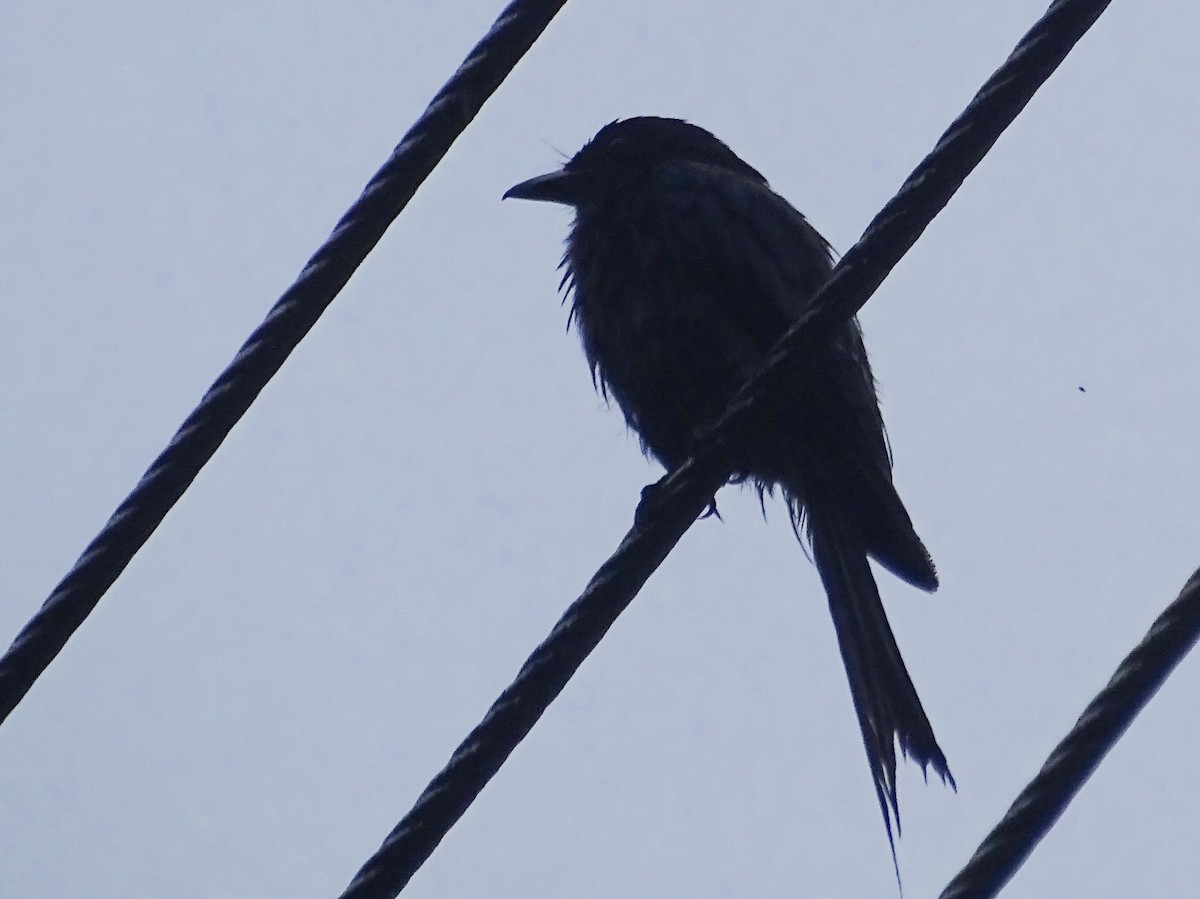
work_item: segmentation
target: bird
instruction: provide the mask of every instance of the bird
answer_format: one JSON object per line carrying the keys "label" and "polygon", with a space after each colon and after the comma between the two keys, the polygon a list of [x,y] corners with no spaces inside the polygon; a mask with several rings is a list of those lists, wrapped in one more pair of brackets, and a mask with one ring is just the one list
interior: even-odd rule
{"label": "bird", "polygon": [[[639,115],[607,124],[558,170],[523,181],[503,197],[552,202],[574,208],[574,220],[565,243],[561,289],[569,303],[568,325],[575,324],[595,385],[606,399],[614,399],[645,452],[670,472],[688,458],[699,434],[715,422],[741,386],[763,366],[776,342],[805,311],[834,268],[832,247],[797,209],[770,187],[766,178],[708,130],[679,119]],[[869,560],[924,592],[938,588],[938,572],[893,484],[891,453],[859,322],[851,317],[801,371],[777,384],[766,412],[740,433],[730,482],[756,487],[761,502],[778,491],[786,503],[797,539],[806,542],[825,591],[892,856],[900,830],[896,746],[926,773],[930,767],[950,787],[957,788],[891,630]]]}

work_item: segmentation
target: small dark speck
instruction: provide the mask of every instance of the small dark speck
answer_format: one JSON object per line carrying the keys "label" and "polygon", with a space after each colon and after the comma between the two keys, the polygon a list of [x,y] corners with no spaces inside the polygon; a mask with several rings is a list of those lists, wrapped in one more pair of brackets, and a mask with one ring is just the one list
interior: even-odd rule
{"label": "small dark speck", "polygon": [[1079,386],[1077,390],[1081,393],[1086,393],[1086,389],[1082,386]]}

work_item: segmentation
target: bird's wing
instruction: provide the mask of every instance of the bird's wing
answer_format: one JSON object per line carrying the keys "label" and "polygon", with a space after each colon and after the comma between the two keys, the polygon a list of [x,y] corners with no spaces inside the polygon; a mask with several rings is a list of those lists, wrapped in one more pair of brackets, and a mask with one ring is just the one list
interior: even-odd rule
{"label": "bird's wing", "polygon": [[660,212],[669,220],[663,230],[678,236],[682,250],[703,255],[709,262],[709,274],[747,299],[740,305],[744,324],[767,342],[767,349],[802,312],[832,270],[832,251],[828,243],[797,210],[762,181],[710,165],[682,162],[663,166],[656,180]]}
{"label": "bird's wing", "polygon": [[[752,350],[751,371],[761,366],[771,348],[804,311],[833,268],[830,245],[798,211],[761,181],[713,166],[693,163],[676,163],[663,167],[657,180],[657,207],[664,220],[659,233],[671,235],[675,271],[692,272],[691,296],[710,307],[705,312],[723,317],[731,333],[741,336]],[[871,444],[873,461],[890,471],[888,451],[872,378],[856,320],[850,321],[818,362],[823,411],[835,417],[830,426],[852,429]]]}
{"label": "bird's wing", "polygon": [[[674,271],[692,272],[691,298],[707,306],[703,314],[723,317],[728,333],[740,336],[746,376],[760,368],[772,347],[802,313],[833,270],[831,247],[802,214],[760,180],[714,166],[694,163],[675,163],[663,167],[656,182],[656,208],[663,219],[659,233],[671,235]],[[775,414],[781,432],[794,434],[796,443],[812,451],[811,465],[824,470],[841,503],[850,502],[871,553],[899,576],[928,590],[937,585],[933,568],[892,485],[891,458],[873,380],[857,320],[851,319],[812,365],[798,374]]]}

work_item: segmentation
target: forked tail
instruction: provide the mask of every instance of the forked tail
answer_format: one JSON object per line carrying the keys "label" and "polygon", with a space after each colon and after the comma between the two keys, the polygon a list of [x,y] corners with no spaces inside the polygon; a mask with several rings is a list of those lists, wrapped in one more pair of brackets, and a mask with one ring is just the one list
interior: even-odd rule
{"label": "forked tail", "polygon": [[810,508],[808,526],[815,565],[824,584],[874,784],[895,863],[895,847],[892,823],[894,819],[897,836],[900,832],[896,779],[896,742],[904,754],[921,766],[923,774],[930,765],[943,781],[956,786],[902,658],[884,610],[862,540],[836,513],[820,514]]}

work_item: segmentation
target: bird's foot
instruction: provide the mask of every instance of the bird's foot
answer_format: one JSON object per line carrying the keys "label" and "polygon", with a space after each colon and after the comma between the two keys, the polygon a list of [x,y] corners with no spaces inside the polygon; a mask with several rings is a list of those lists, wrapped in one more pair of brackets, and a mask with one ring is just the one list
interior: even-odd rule
{"label": "bird's foot", "polygon": [[[642,489],[639,503],[635,512],[635,525],[644,526],[660,504],[663,485],[668,476],[664,475],[659,481],[646,486]],[[718,520],[722,520],[714,497],[710,498],[704,512],[699,516],[699,520],[715,516]]]}
{"label": "bird's foot", "polygon": [[666,479],[665,475],[663,478],[652,484],[647,485],[641,490],[640,499],[635,512],[635,524],[639,527],[645,526],[659,504],[660,500],[661,486]]}

